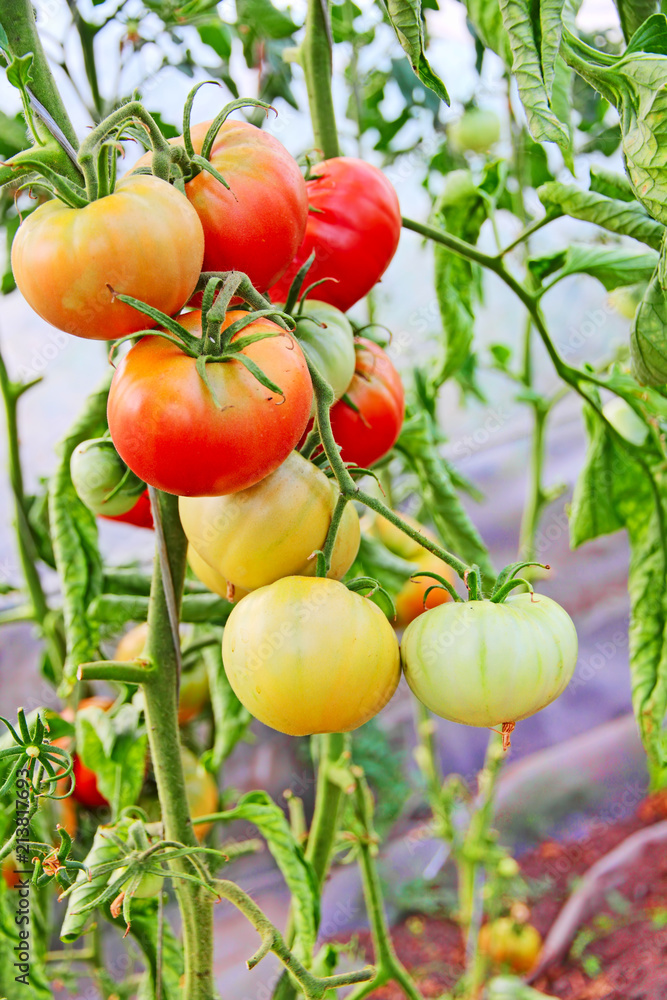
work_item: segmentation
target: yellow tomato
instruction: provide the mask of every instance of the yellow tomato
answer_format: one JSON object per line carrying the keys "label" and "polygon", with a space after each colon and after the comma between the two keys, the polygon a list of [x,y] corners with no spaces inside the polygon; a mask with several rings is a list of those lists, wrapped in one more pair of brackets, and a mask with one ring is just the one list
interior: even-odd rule
{"label": "yellow tomato", "polygon": [[[208,673],[203,659],[199,658],[192,668],[184,671],[181,676],[178,719],[180,725],[187,723],[199,715],[209,700],[209,692]],[[148,624],[144,622],[133,627],[120,640],[115,651],[115,659],[121,661],[132,661],[141,655],[144,649],[148,633]],[[181,626],[181,642],[183,637],[184,626]]]}
{"label": "yellow tomato", "polygon": [[[394,554],[408,561],[413,561],[420,553],[424,551],[421,545],[381,515],[377,515],[373,523],[372,534],[379,539],[385,547]],[[422,533],[427,538],[433,537],[416,519],[408,515],[397,512],[409,525]]]}
{"label": "yellow tomato", "polygon": [[[337,497],[337,487],[318,468],[294,451],[278,469],[254,486],[239,492],[219,497],[180,497],[179,504],[181,521],[191,547],[224,579],[246,590],[255,590],[286,576],[314,574],[316,566],[315,550],[321,549],[324,544]],[[358,516],[353,506],[348,504],[342,517],[332,557],[331,578],[340,579],[351,565],[358,551],[360,536]]]}
{"label": "yellow tomato", "polygon": [[493,964],[499,968],[506,967],[517,973],[527,973],[533,966],[541,949],[542,941],[540,934],[533,925],[517,923],[510,916],[499,918],[482,926],[479,936],[479,947],[481,952],[488,957]]}
{"label": "yellow tomato", "polygon": [[228,581],[202,558],[193,547],[189,544],[187,557],[190,567],[195,575],[208,589],[222,597],[235,603],[249,592],[235,585],[232,593]]}
{"label": "yellow tomato", "polygon": [[378,713],[394,695],[400,675],[397,639],[384,614],[372,601],[348,590],[342,583],[324,578],[288,577],[250,594],[233,609],[223,634],[223,661],[231,686],[248,711],[266,725],[291,735],[351,731]]}

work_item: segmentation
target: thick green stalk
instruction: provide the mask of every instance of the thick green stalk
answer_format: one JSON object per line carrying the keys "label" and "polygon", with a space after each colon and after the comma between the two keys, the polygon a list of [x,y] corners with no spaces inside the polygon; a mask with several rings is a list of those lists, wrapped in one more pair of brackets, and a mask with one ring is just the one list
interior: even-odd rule
{"label": "thick green stalk", "polygon": [[78,139],[52,75],[36,26],[34,9],[30,0],[0,0],[0,22],[7,36],[10,50],[14,56],[22,56],[32,52],[33,56],[31,89],[35,96],[47,110],[74,148],[78,148]]}
{"label": "thick green stalk", "polygon": [[311,862],[320,886],[324,883],[329,867],[340,818],[340,809],[343,793],[340,783],[330,780],[330,768],[338,762],[346,747],[346,735],[339,733],[332,733],[319,736],[319,760],[315,807],[311,828],[306,847],[306,857]]}
{"label": "thick green stalk", "polygon": [[300,58],[306,81],[315,145],[321,151],[326,159],[340,155],[331,87],[332,69],[332,40],[328,0],[308,0],[305,38],[300,50]]}
{"label": "thick green stalk", "polygon": [[[169,615],[165,584],[158,552],[156,554],[148,617],[148,636],[146,656],[155,666],[143,684],[149,742],[166,838],[193,847],[197,845],[189,810],[180,752],[180,738],[178,722],[178,662]],[[185,962],[184,996],[191,1000],[212,1000],[215,996],[213,977],[213,896],[210,891],[181,879],[174,879],[174,886],[182,916]],[[177,496],[158,494],[165,544],[178,611],[185,575],[187,542],[179,520]],[[173,863],[189,874],[193,873],[188,861],[180,860]]]}
{"label": "thick green stalk", "polygon": [[370,925],[376,968],[375,976],[367,983],[363,983],[349,995],[348,1000],[361,1000],[390,981],[395,981],[410,1000],[423,1000],[412,978],[399,959],[394,948],[384,909],[383,895],[376,860],[376,838],[372,818],[371,794],[364,779],[360,774],[355,790],[355,810],[360,829],[358,836],[359,862],[365,903]]}
{"label": "thick green stalk", "polygon": [[21,567],[32,605],[32,618],[41,628],[52,665],[57,675],[61,674],[65,657],[65,650],[63,638],[56,625],[55,619],[48,605],[37,566],[38,557],[31,528],[28,520],[19,445],[17,414],[18,402],[22,395],[30,386],[11,381],[3,358],[0,353],[0,385],[5,407],[7,430],[9,479],[14,501],[16,538]]}

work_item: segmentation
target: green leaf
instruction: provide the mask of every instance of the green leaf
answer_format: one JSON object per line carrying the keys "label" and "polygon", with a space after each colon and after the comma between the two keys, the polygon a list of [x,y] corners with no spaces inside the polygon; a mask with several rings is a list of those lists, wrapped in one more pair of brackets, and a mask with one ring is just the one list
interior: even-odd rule
{"label": "green leaf", "polygon": [[551,100],[556,72],[556,64],[561,42],[562,30],[562,11],[565,0],[540,0],[539,6],[540,26],[540,55],[542,72],[547,98]]}
{"label": "green leaf", "polygon": [[[161,973],[161,997],[165,1000],[183,1000],[180,981],[184,970],[183,944],[174,936],[169,920],[163,920],[160,929],[158,921],[158,900],[150,900],[133,900],[131,921],[129,932],[139,947],[146,961],[147,969],[142,985],[146,1000],[152,1000],[157,994],[155,986],[160,969]],[[157,937],[161,932],[161,942]],[[119,923],[123,917],[118,917]]]}
{"label": "green leaf", "polygon": [[388,16],[400,43],[409,60],[414,72],[422,83],[431,90],[449,106],[449,97],[443,82],[430,66],[425,52],[424,29],[421,0],[385,0]]}
{"label": "green leaf", "polygon": [[83,441],[104,434],[107,428],[106,409],[110,379],[108,375],[100,388],[88,398],[84,410],[61,444],[59,462],[49,484],[49,514],[54,554],[62,588],[66,647],[66,660],[60,693],[65,696],[73,689],[79,664],[96,659],[99,641],[96,624],[87,615],[88,605],[102,590],[102,562],[97,543],[98,530],[95,516],[80,499],[71,481],[70,460],[75,447]]}
{"label": "green leaf", "polygon": [[89,706],[76,713],[76,749],[83,763],[95,772],[99,791],[111,805],[114,817],[123,809],[136,803],[144,780],[147,736],[144,728],[139,726],[139,711],[134,705],[125,704],[112,716],[96,706]]}
{"label": "green leaf", "polygon": [[32,82],[32,66],[34,59],[33,53],[30,52],[25,55],[20,57],[14,56],[6,70],[6,77],[8,82],[23,93],[25,92],[25,88]]}
{"label": "green leaf", "polygon": [[547,211],[552,205],[559,208],[563,213],[580,220],[594,223],[607,230],[622,235],[630,236],[659,251],[665,229],[663,225],[648,216],[643,207],[636,202],[628,202],[605,197],[592,191],[585,191],[574,185],[568,185],[557,182],[549,182],[538,189],[538,194]]}
{"label": "green leaf", "polygon": [[[268,0],[237,0],[236,8],[237,14],[237,27],[241,26],[251,29],[246,34],[263,38],[280,39],[289,37],[297,30],[297,26],[287,14],[277,8]],[[244,49],[246,43],[244,38]]]}
{"label": "green leaf", "polygon": [[348,573],[351,578],[360,576],[376,579],[393,597],[398,594],[411,574],[417,571],[417,564],[407,561],[392,553],[378,540],[362,533],[358,554]]}
{"label": "green leaf", "polygon": [[242,796],[236,807],[224,813],[224,821],[239,819],[254,824],[266,839],[268,847],[283,875],[292,897],[292,911],[296,933],[295,949],[301,961],[309,966],[316,939],[320,916],[319,911],[319,891],[315,874],[290,828],[284,813],[265,791],[255,791]]}
{"label": "green leaf", "polygon": [[221,21],[218,16],[205,23],[197,25],[197,31],[203,43],[211,47],[222,60],[226,62],[230,58],[232,50],[232,39],[229,27]]}
{"label": "green leaf", "polygon": [[231,687],[223,666],[220,643],[205,649],[203,655],[207,666],[211,702],[215,726],[214,746],[203,754],[202,761],[205,767],[213,773],[217,773],[239,741],[243,738],[252,719],[249,713],[241,704]]}
{"label": "green leaf", "polygon": [[[590,411],[587,416],[589,444],[585,465],[576,485],[570,514],[571,544],[575,547],[590,539],[623,528],[627,529],[631,552],[629,575],[629,588],[631,608],[629,635],[633,706],[649,761],[654,783],[664,783],[667,757],[661,731],[667,708],[667,540],[665,528],[667,513],[667,485],[661,451],[652,443],[643,447],[641,463],[613,438],[601,420]],[[641,401],[650,417],[654,399],[660,401],[656,409],[664,417],[665,400],[656,394],[642,393]],[[618,384],[625,388],[631,383],[626,375]]]}
{"label": "green leaf", "polygon": [[528,266],[537,277],[546,277],[550,272],[549,265],[555,265],[554,270],[558,269],[557,280],[579,273],[587,274],[599,280],[608,292],[619,286],[631,285],[641,281],[648,282],[653,274],[658,262],[657,252],[621,247],[586,245],[572,245],[565,251],[542,258],[533,259],[528,262]]}
{"label": "green leaf", "polygon": [[479,533],[466,512],[453,486],[447,465],[440,456],[434,438],[432,424],[427,414],[422,412],[413,415],[404,424],[396,448],[404,456],[407,465],[417,476],[423,501],[443,543],[448,549],[467,563],[479,565],[483,575],[489,582],[495,575],[488,551]]}
{"label": "green leaf", "polygon": [[499,976],[490,980],[486,993],[486,1000],[556,1000],[556,998],[538,991],[527,985],[522,979],[512,976]]}
{"label": "green leaf", "polygon": [[626,202],[635,202],[635,195],[631,185],[626,176],[611,171],[601,165],[592,163],[590,167],[590,190],[607,198],[615,199]]}
{"label": "green leaf", "polygon": [[27,148],[30,144],[23,116],[19,114],[11,117],[0,110],[0,155],[4,159],[8,159],[16,153]]}
{"label": "green leaf", "polygon": [[[44,929],[39,926],[38,900],[33,897],[28,923],[18,925],[18,894],[16,890],[10,891],[0,876],[0,992],[7,990],[7,997],[15,997],[19,1000],[52,1000],[53,994],[47,978],[39,944],[45,941]],[[20,962],[17,953],[21,945],[27,943],[19,936],[21,931],[30,933],[30,949],[29,972],[26,976],[25,969],[16,967],[15,963]],[[36,892],[31,889],[31,897]],[[17,982],[16,977],[22,977]],[[23,875],[19,878],[30,877]],[[12,991],[10,995],[10,982]]]}
{"label": "green leaf", "polygon": [[631,352],[633,373],[639,384],[651,386],[664,386],[667,382],[667,300],[656,271],[647,288],[635,314],[631,330]]}
{"label": "green leaf", "polygon": [[[532,137],[538,141],[553,141],[567,149],[569,145],[569,136],[567,130],[559,120],[551,107],[548,85],[554,81],[548,69],[545,77],[542,59],[544,51],[541,43],[540,32],[533,22],[531,3],[527,0],[500,0],[504,26],[508,34],[513,57],[512,74],[516,78]],[[546,43],[546,54],[550,60],[555,41],[555,24],[558,5],[555,1],[549,5],[546,16],[549,30],[549,36]]]}
{"label": "green leaf", "polygon": [[[462,367],[470,353],[473,338],[475,310],[482,294],[481,273],[479,266],[436,243],[434,248],[435,270],[435,284],[444,335],[443,358],[431,380],[438,387]],[[479,237],[481,227],[487,216],[488,204],[482,192],[475,184],[469,170],[457,170],[447,175],[444,191],[434,206],[432,221],[434,226],[475,244]]]}
{"label": "green leaf", "polygon": [[508,35],[504,27],[502,15],[498,0],[465,0],[465,4],[469,21],[474,28],[475,32],[485,47],[493,51],[509,66],[511,65],[512,57]]}
{"label": "green leaf", "polygon": [[640,51],[667,55],[667,24],[663,14],[658,14],[656,0],[615,0],[619,15],[624,36],[629,43],[624,54]]}
{"label": "green leaf", "polygon": [[110,835],[115,834],[125,840],[131,820],[125,819],[118,824],[109,826],[101,825],[97,827],[91,848],[83,863],[90,870],[91,878],[81,870],[76,879],[74,888],[68,898],[67,909],[60,933],[60,939],[69,944],[82,935],[91,919],[91,911],[78,912],[85,906],[92,902],[106,887],[110,872],[96,873],[96,867],[116,860],[121,854],[120,848],[113,842]]}

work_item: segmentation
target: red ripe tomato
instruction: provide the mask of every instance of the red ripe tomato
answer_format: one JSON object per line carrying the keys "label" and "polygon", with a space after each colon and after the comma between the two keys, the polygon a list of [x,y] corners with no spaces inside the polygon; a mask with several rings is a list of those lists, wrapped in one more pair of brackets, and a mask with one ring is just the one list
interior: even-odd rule
{"label": "red ripe tomato", "polygon": [[316,257],[306,276],[305,285],[323,278],[335,278],[317,287],[317,299],[333,305],[344,312],[366,295],[381,278],[396,252],[401,231],[401,215],[397,195],[391,183],[377,167],[355,158],[337,157],[322,162],[313,168],[314,177],[307,182],[309,204],[314,211],[309,212],[305,235],[294,260],[278,283],[271,288],[270,294],[273,301],[285,301],[291,284],[298,270],[315,249]]}
{"label": "red ripe tomato", "polygon": [[71,208],[56,199],[42,205],[21,224],[12,247],[12,266],[18,287],[34,311],[58,329],[86,339],[111,340],[156,325],[146,315],[114,298],[111,290],[134,297],[170,315],[177,314],[193,293],[200,273],[204,246],[204,234],[196,213],[177,189],[155,176],[133,175],[119,181],[114,192],[81,208]]}
{"label": "red ripe tomato", "polygon": [[[195,368],[195,359],[185,354],[177,344],[155,335],[142,338],[123,358],[113,378],[108,403],[108,421],[112,439],[124,462],[150,486],[180,496],[219,496],[243,490],[262,480],[282,463],[297,444],[307,424],[312,402],[312,386],[304,355],[294,338],[266,318],[260,318],[241,331],[241,336],[273,331],[278,335],[248,345],[243,352],[283,391],[281,396],[263,386],[239,361],[233,360],[207,364],[207,374],[219,407]],[[180,317],[180,323],[195,335],[201,335],[201,312],[193,311]],[[223,330],[247,313],[228,312]]]}
{"label": "red ripe tomato", "polygon": [[[214,177],[204,170],[186,184],[186,195],[198,214],[204,230],[205,246],[203,271],[239,270],[246,273],[256,288],[262,291],[278,280],[293,259],[304,235],[308,210],[308,198],[305,181],[295,160],[275,137],[249,123],[228,120],[222,126],[213,144],[210,162],[230,185],[229,191]],[[211,121],[192,126],[191,135],[195,151],[199,154]],[[147,166],[150,162],[151,154],[146,154],[136,166]],[[169,140],[173,144],[183,145],[183,138]]]}
{"label": "red ripe tomato", "polygon": [[85,765],[81,761],[77,754],[73,754],[73,773],[75,781],[75,786],[72,796],[75,800],[89,809],[97,809],[109,804],[99,791],[95,773]]}
{"label": "red ripe tomato", "polygon": [[142,528],[153,529],[154,525],[149,497],[147,489],[140,496],[136,503],[130,510],[125,513],[112,516],[108,515],[97,515],[104,519],[133,525]]}
{"label": "red ripe tomato", "polygon": [[385,455],[396,442],[402,425],[405,407],[403,386],[399,375],[384,350],[373,342],[361,337],[356,343],[362,347],[357,349],[355,374],[346,394],[357,409],[349,405],[343,397],[331,410],[331,422],[334,438],[340,446],[343,460],[367,468]]}

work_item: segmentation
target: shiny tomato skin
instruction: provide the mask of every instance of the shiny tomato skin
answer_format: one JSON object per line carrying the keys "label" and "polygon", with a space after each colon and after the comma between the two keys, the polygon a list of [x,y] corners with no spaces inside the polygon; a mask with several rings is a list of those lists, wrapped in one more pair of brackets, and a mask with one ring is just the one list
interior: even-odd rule
{"label": "shiny tomato skin", "polygon": [[72,797],[82,805],[91,810],[97,809],[109,805],[108,801],[99,791],[95,773],[82,762],[77,754],[73,754],[73,774],[76,782]]}
{"label": "shiny tomato skin", "polygon": [[16,281],[27,302],[42,318],[59,329],[86,339],[111,340],[157,325],[144,314],[114,298],[111,290],[135,297],[173,316],[190,298],[201,271],[204,249],[204,234],[196,212],[179,191],[166,182],[150,175],[134,175],[120,180],[113,194],[92,202],[84,208],[74,209],[55,199],[40,206],[20,226],[12,246],[12,265]]}
{"label": "shiny tomato skin", "polygon": [[154,524],[148,490],[145,490],[140,496],[136,503],[130,510],[123,514],[115,515],[97,515],[106,520],[121,522],[143,528],[150,529],[154,529]]}
{"label": "shiny tomato skin", "polygon": [[[425,611],[450,601],[451,597],[445,589],[438,586],[438,581],[430,577],[420,577],[415,580],[408,578],[394,601],[397,615],[396,622],[397,627],[405,627]],[[422,549],[420,553],[412,559],[417,565],[414,573],[427,572],[434,572],[446,579],[449,583],[454,584],[457,578],[453,570],[429,551]],[[439,587],[435,590],[432,590],[426,599],[426,606],[424,606],[424,598],[429,587]]]}
{"label": "shiny tomato skin", "polygon": [[205,585],[210,591],[233,603],[237,603],[249,592],[242,588],[230,583],[203,558],[199,554],[193,546],[188,545],[187,559],[190,568],[199,581]]}
{"label": "shiny tomato skin", "polygon": [[325,578],[287,577],[247,595],[232,611],[223,633],[223,660],[228,679],[238,698],[252,715],[275,730],[295,736],[350,731],[372,718],[387,704],[395,692],[400,676],[397,639],[383,612],[371,601],[347,589],[343,583]]}
{"label": "shiny tomato skin", "polygon": [[[213,145],[210,162],[231,186],[229,190],[205,170],[186,184],[186,193],[203,226],[205,242],[203,271],[239,270],[246,273],[257,289],[263,292],[280,277],[294,258],[304,234],[308,210],[308,198],[306,184],[296,161],[275,137],[249,123],[229,120],[222,125]],[[191,134],[195,152],[199,153],[211,121],[192,126]],[[151,161],[148,153],[136,166],[145,166]],[[183,138],[169,140],[173,144],[183,145]]]}
{"label": "shiny tomato skin", "polygon": [[[276,470],[253,487],[230,496],[191,498],[180,498],[179,506],[181,522],[192,552],[196,552],[221,578],[246,592],[265,586],[284,576],[311,576],[316,572],[316,559],[313,553],[323,548],[338,495],[338,488],[323,472],[294,450]],[[341,519],[332,554],[329,576],[337,580],[344,576],[357,555],[360,539],[359,519],[353,504],[347,504]]]}
{"label": "shiny tomato skin", "polygon": [[349,406],[345,399],[341,399],[331,410],[331,422],[334,438],[341,447],[341,455],[344,461],[363,467],[368,467],[380,459],[393,447],[400,433],[405,410],[405,398],[401,378],[384,350],[375,343],[364,338],[358,338],[355,374],[346,394],[357,409]]}
{"label": "shiny tomato skin", "polygon": [[278,283],[270,289],[272,301],[284,301],[297,271],[315,249],[316,257],[306,276],[304,287],[323,278],[333,278],[317,288],[317,298],[335,306],[344,312],[365,296],[381,278],[397,250],[401,228],[401,215],[397,195],[390,181],[377,167],[355,158],[336,157],[317,164],[312,170],[313,177],[307,183],[309,205],[316,211],[309,211],[305,235],[293,262]]}
{"label": "shiny tomato skin", "polygon": [[[196,370],[195,360],[182,352],[178,346],[157,335],[142,338],[121,361],[113,378],[108,403],[109,429],[116,448],[127,465],[148,484],[166,492],[182,496],[220,496],[251,487],[277,468],[295,447],[305,428],[312,404],[312,385],[304,356],[294,338],[263,317],[241,331],[241,336],[274,331],[279,335],[249,345],[243,350],[284,393],[280,396],[265,387],[237,360],[207,364],[207,375],[221,408],[216,407],[210,392]],[[178,319],[192,334],[201,334],[201,313],[195,309]],[[246,313],[230,311],[223,325],[223,330]]]}

